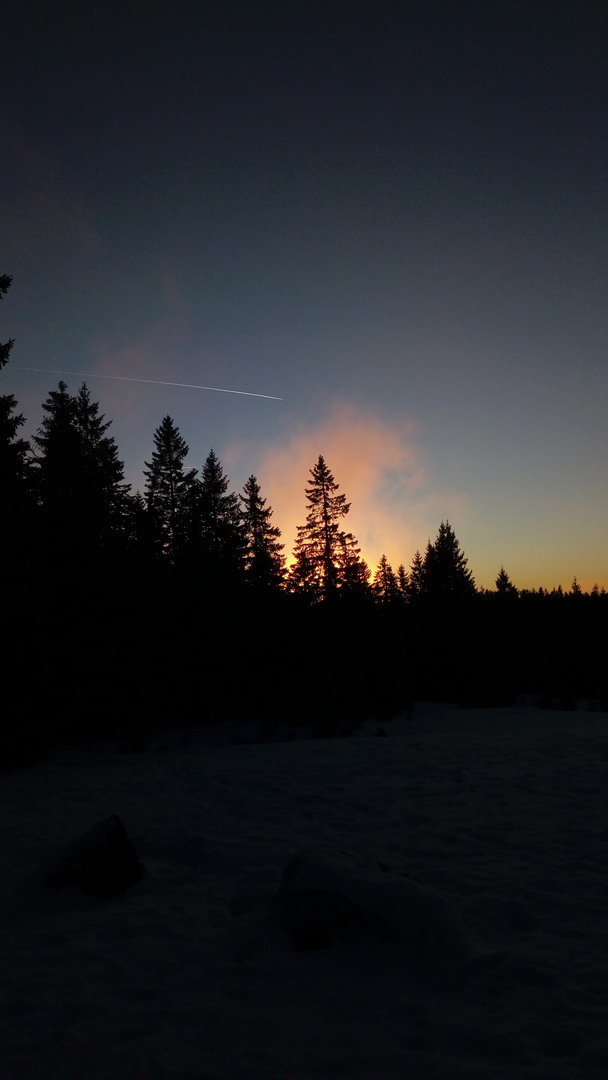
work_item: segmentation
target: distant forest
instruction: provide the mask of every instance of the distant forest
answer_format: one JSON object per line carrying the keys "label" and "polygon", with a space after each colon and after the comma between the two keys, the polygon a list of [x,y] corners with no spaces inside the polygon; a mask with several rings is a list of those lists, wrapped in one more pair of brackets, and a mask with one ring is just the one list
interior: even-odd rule
{"label": "distant forest", "polygon": [[[3,569],[3,713],[0,761],[29,761],[57,742],[103,737],[118,738],[186,719],[209,722],[229,716],[257,718],[268,733],[278,721],[308,724],[327,735],[350,729],[364,717],[403,712],[414,698],[454,700],[469,706],[512,704],[521,692],[536,695],[540,706],[571,708],[584,697],[592,708],[608,708],[605,650],[608,603],[604,589],[584,593],[575,578],[569,590],[518,590],[501,566],[493,590],[479,589],[449,521],[441,521],[435,540],[394,569],[383,554],[373,572],[363,559],[355,536],[345,528],[350,505],[322,455],[312,465],[305,490],[307,514],[299,528],[289,569],[279,529],[256,476],[250,475],[241,493],[235,493],[213,448],[199,471],[186,465],[188,447],[172,417],[166,415],[152,436],[143,492],[131,492],[110,426],[84,382],[74,396],[62,381],[42,405],[42,423],[30,443],[19,436],[24,420],[13,395],[0,395],[0,551]],[[14,341],[0,345],[0,369],[7,364]],[[0,299],[9,291],[11,276],[0,276]]]}

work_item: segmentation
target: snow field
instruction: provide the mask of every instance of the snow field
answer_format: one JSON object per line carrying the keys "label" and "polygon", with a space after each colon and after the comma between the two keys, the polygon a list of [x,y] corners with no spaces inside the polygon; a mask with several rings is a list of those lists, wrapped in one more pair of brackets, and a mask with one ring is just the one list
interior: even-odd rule
{"label": "snow field", "polygon": [[[608,810],[606,714],[541,712],[524,709],[438,712],[384,723],[387,738],[374,737],[375,724],[345,739],[212,745],[234,736],[234,727],[198,729],[189,725],[148,736],[137,754],[102,745],[57,750],[43,766],[0,774],[1,899],[0,1076],[3,1080],[105,1079],[128,1080],[304,1080],[346,1077],[350,1080],[552,1078],[596,1079],[608,1072],[605,1018],[608,1001],[607,840]],[[328,949],[301,949],[273,905],[289,860],[301,851],[313,852],[315,893],[334,895],[349,874],[370,902],[390,881],[402,932],[392,937],[355,924],[336,932]],[[113,900],[87,896],[68,886],[56,892],[45,887],[42,874],[50,856],[110,812],[119,814],[147,871],[141,883]],[[407,936],[418,915],[406,900],[412,884],[435,895],[422,930]],[[461,927],[466,948],[454,954],[442,914],[449,909]]]}

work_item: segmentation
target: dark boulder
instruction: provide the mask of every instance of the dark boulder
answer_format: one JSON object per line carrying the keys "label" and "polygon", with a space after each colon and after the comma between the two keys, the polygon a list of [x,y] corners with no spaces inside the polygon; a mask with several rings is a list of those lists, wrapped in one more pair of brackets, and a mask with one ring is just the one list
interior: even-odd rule
{"label": "dark boulder", "polygon": [[458,913],[446,899],[410,878],[383,872],[380,867],[362,867],[343,853],[334,853],[331,857],[313,852],[301,852],[293,857],[285,868],[281,885],[271,908],[275,920],[290,932],[298,950],[326,949],[341,939],[355,938],[389,942],[391,952],[399,951],[404,963],[428,970],[443,968],[466,958],[471,951]]}
{"label": "dark boulder", "polygon": [[85,893],[103,896],[112,896],[124,891],[139,881],[143,874],[143,867],[138,859],[122,822],[118,816],[112,815],[82,836],[58,859],[45,880],[50,887],[58,888],[66,884],[75,884]]}

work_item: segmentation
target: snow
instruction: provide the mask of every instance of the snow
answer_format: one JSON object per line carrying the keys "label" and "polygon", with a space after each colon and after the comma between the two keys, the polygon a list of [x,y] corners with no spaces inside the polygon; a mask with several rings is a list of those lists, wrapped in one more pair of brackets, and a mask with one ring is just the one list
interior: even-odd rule
{"label": "snow", "polygon": [[[607,715],[587,712],[545,712],[525,707],[486,711],[424,710],[382,723],[383,738],[372,721],[348,738],[254,742],[255,724],[200,728],[189,725],[145,736],[139,750],[108,744],[60,748],[42,766],[0,774],[2,862],[0,912],[0,1079],[5,1080],[147,1080],[330,1080],[553,1078],[608,1076],[605,1020],[608,992],[607,890]],[[86,895],[71,885],[53,891],[44,882],[44,868],[56,853],[108,814],[119,814],[145,870],[142,881],[113,899]],[[309,905],[329,923],[330,948],[300,947],[291,927]]]}

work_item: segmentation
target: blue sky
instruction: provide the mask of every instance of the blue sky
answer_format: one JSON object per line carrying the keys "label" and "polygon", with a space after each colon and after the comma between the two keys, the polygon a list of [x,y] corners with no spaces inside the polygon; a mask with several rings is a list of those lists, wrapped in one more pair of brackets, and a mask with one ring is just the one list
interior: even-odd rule
{"label": "blue sky", "polygon": [[[383,554],[407,565],[447,517],[455,528],[478,584],[490,588],[502,564],[519,587],[608,583],[607,265],[608,261],[608,11],[603,3],[344,2],[74,3],[22,2],[9,4],[0,47],[5,82],[0,109],[3,162],[0,172],[0,272],[13,274],[13,285],[1,307],[0,339],[16,338],[10,365],[2,372],[3,393],[15,393],[31,433],[41,423],[41,403],[60,377],[17,369],[34,367],[90,373],[88,384],[112,425],[129,480],[138,488],[156,427],[168,412],[190,445],[189,465],[199,468],[213,446],[236,488],[254,471],[272,505],[289,554],[305,511],[304,486],[320,452],[351,502],[350,525],[372,567]],[[95,374],[209,385],[282,397],[280,401],[94,378]],[[83,378],[65,375],[74,391]]]}

